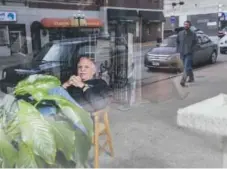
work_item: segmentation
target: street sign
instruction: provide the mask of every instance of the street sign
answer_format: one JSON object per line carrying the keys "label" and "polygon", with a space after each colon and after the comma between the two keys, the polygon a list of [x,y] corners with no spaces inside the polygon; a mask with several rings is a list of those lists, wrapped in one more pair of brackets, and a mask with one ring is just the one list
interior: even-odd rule
{"label": "street sign", "polygon": [[175,16],[171,16],[170,19],[170,21],[173,25],[176,21],[176,17]]}
{"label": "street sign", "polygon": [[218,17],[219,15],[219,20],[223,21],[227,20],[227,13],[225,12],[219,12]]}

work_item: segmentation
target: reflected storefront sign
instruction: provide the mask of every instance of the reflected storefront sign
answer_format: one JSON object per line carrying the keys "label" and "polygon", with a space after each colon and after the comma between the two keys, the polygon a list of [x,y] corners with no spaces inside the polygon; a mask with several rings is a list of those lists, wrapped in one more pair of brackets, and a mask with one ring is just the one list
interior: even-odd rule
{"label": "reflected storefront sign", "polygon": [[219,29],[222,29],[227,26],[227,12],[221,12],[218,14],[219,20]]}
{"label": "reflected storefront sign", "polygon": [[220,21],[226,21],[227,19],[227,12],[220,12],[218,15]]}
{"label": "reflected storefront sign", "polygon": [[93,18],[85,19],[80,19],[80,22],[78,19],[72,18],[45,18],[41,20],[41,24],[46,28],[61,27],[80,27],[98,27],[103,26],[103,23],[98,19]]}
{"label": "reflected storefront sign", "polygon": [[17,20],[17,16],[16,12],[12,12],[0,11],[0,22],[16,22]]}
{"label": "reflected storefront sign", "polygon": [[[170,16],[172,17],[167,17],[165,18],[164,31],[164,38],[165,38],[173,34],[174,33],[174,29],[178,27],[179,27],[179,16],[174,16]],[[173,17],[174,17],[174,21],[173,18]]]}
{"label": "reflected storefront sign", "polygon": [[31,26],[32,40],[32,44],[33,52],[36,52],[40,50],[42,46],[46,44],[46,43],[54,40],[71,39],[69,38],[86,37],[99,33],[101,28],[103,27],[103,23],[100,19],[96,18],[90,18],[80,17],[74,16],[76,17],[62,18],[43,18],[40,22],[38,21],[34,21]]}

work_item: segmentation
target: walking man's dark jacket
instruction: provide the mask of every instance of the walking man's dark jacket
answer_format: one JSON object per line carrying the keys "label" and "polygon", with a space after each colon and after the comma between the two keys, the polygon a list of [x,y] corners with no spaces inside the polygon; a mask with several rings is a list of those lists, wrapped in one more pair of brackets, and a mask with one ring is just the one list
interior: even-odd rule
{"label": "walking man's dark jacket", "polygon": [[89,86],[89,88],[84,92],[82,88],[72,86],[67,89],[67,90],[71,96],[76,101],[86,110],[90,112],[94,112],[95,111],[100,110],[106,107],[108,103],[109,99],[108,95],[109,89],[107,84],[104,80],[100,79],[93,79],[83,82]]}
{"label": "walking man's dark jacket", "polygon": [[177,38],[177,52],[181,54],[181,56],[183,56],[189,54],[193,55],[197,41],[197,38],[196,33],[189,29],[190,30],[183,30],[178,33]]}

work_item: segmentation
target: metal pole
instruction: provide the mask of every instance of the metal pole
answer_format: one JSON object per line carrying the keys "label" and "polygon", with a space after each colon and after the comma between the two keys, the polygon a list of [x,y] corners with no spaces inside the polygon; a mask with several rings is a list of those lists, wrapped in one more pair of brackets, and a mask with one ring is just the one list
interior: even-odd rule
{"label": "metal pole", "polygon": [[82,18],[78,17],[78,25],[80,28],[80,19]]}
{"label": "metal pole", "polygon": [[220,19],[222,14],[222,7],[223,5],[222,4],[218,4],[218,30],[222,29],[221,28],[221,23]]}

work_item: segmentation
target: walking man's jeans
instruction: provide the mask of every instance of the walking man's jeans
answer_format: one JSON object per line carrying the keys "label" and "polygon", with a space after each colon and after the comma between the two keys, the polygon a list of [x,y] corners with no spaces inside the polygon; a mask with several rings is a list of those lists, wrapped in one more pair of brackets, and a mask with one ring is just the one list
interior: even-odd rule
{"label": "walking man's jeans", "polygon": [[182,79],[183,82],[185,82],[187,78],[188,75],[189,77],[191,73],[192,75],[193,70],[192,72],[192,60],[193,62],[192,58],[192,54],[188,54],[184,55],[181,55],[181,59],[183,62],[184,67],[184,71]]}

